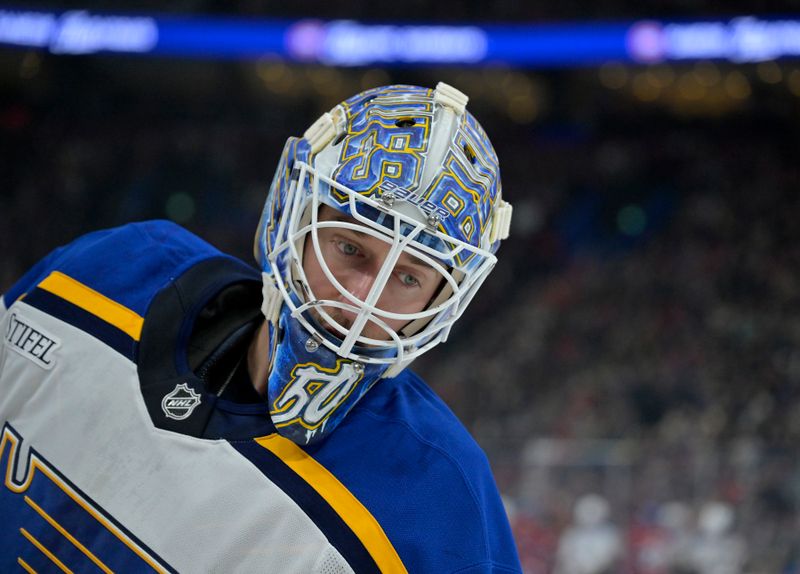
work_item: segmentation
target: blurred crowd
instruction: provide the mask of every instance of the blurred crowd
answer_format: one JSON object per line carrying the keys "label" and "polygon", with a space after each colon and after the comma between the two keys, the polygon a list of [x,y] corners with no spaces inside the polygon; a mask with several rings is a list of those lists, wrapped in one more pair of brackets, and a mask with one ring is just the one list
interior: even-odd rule
{"label": "blurred crowd", "polygon": [[[511,238],[501,249],[501,261],[447,345],[420,359],[416,367],[447,401],[487,451],[507,503],[526,572],[564,574],[635,573],[639,574],[800,573],[800,456],[800,203],[800,98],[766,91],[732,112],[685,115],[637,102],[603,88],[591,71],[538,75],[549,99],[548,109],[529,124],[513,123],[478,97],[470,104],[499,149],[507,198],[516,206]],[[128,74],[84,58],[39,60],[37,73],[24,80],[25,55],[0,58],[0,76],[17,78],[0,97],[0,241],[4,253],[0,276],[0,293],[48,250],[89,230],[157,216],[174,219],[224,249],[250,261],[251,235],[285,137],[300,133],[322,110],[318,98],[282,99],[252,90],[241,69],[222,67],[206,85],[165,86],[164,76],[187,74],[179,62],[158,62],[159,72],[141,72],[147,65],[126,63]],[[399,71],[387,79],[433,85],[435,72]]]}
{"label": "blurred crowd", "polygon": [[[514,510],[517,538],[529,572],[784,573],[800,571],[800,456],[800,234],[799,103],[789,113],[783,117],[776,106],[755,107],[721,119],[676,118],[666,124],[633,111],[617,117],[619,127],[605,125],[565,141],[544,130],[528,149],[529,179],[513,182],[527,186],[532,196],[517,199],[518,241],[502,247],[512,263],[499,265],[491,298],[479,299],[471,333],[455,334],[448,359],[427,361],[425,371],[493,455],[494,468]],[[572,505],[589,493],[600,493],[615,524],[615,536],[577,537]],[[614,558],[594,560],[595,567],[564,561],[564,548],[584,545],[587,555],[604,540]],[[690,538],[691,544],[668,549],[670,537]],[[541,222],[538,230],[524,221],[531,217]],[[584,550],[566,554],[585,558]]]}

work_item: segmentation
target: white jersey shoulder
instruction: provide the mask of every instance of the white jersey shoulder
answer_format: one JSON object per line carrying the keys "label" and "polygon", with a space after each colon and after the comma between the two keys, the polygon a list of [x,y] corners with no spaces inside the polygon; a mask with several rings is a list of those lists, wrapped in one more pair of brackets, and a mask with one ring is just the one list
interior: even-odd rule
{"label": "white jersey shoulder", "polygon": [[6,526],[0,534],[0,547],[14,552],[0,557],[0,571],[14,571],[22,561],[32,569],[53,557],[78,572],[101,565],[111,570],[171,572],[228,572],[233,564],[238,572],[353,572],[349,565],[302,509],[226,441],[202,440],[156,429],[151,422],[139,392],[136,365],[94,337],[21,301],[16,303],[2,315],[3,344],[0,350],[0,426],[0,469],[6,478],[0,501]]}

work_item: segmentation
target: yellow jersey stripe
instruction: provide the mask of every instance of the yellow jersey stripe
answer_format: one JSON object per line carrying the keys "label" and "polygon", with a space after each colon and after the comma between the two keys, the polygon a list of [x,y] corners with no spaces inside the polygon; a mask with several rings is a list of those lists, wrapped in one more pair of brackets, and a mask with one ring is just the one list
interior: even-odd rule
{"label": "yellow jersey stripe", "polygon": [[257,443],[274,454],[306,482],[321,496],[325,499],[359,539],[383,573],[403,573],[407,572],[399,556],[378,522],[353,494],[330,472],[293,442],[277,434],[255,439]]}
{"label": "yellow jersey stripe", "polygon": [[139,341],[144,320],[140,315],[74,279],[58,271],[54,271],[37,286],[65,300],[98,317],[129,335],[134,341]]}
{"label": "yellow jersey stripe", "polygon": [[54,528],[68,540],[106,574],[113,574],[113,571],[108,568],[101,560],[90,551],[73,536],[68,532],[54,519],[47,513],[27,495],[23,497],[25,501],[31,507]]}
{"label": "yellow jersey stripe", "polygon": [[29,574],[37,574],[35,570],[31,567],[20,557],[18,557],[17,560],[18,564]]}
{"label": "yellow jersey stripe", "polygon": [[32,535],[24,528],[20,528],[20,533],[38,549],[66,574],[73,574],[72,570],[68,568],[49,550],[41,544],[41,542]]}

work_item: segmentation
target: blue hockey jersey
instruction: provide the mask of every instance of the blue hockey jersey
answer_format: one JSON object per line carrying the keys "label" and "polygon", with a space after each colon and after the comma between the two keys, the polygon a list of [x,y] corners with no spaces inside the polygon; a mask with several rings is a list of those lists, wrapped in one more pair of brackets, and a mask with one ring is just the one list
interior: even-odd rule
{"label": "blue hockey jersey", "polygon": [[[0,493],[0,571],[5,572],[289,572],[330,574],[342,572],[507,573],[520,571],[513,540],[486,458],[448,408],[418,377],[408,371],[375,385],[330,436],[319,444],[301,447],[275,433],[265,404],[233,401],[206,390],[196,372],[196,360],[259,313],[260,276],[254,269],[214,248],[178,226],[167,222],[146,222],[93,233],[49,254],[0,299],[0,428],[0,467],[5,478]],[[233,312],[209,316],[208,307],[223,299]],[[207,349],[193,342],[198,329],[207,329]]]}

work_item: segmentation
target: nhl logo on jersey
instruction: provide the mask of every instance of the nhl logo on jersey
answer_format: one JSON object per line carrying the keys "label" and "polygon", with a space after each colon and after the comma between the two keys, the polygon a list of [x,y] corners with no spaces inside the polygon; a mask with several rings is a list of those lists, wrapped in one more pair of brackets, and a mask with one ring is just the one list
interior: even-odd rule
{"label": "nhl logo on jersey", "polygon": [[189,417],[201,401],[201,395],[195,392],[185,383],[179,384],[169,393],[162,399],[161,406],[164,413],[168,418],[176,420],[183,420]]}

